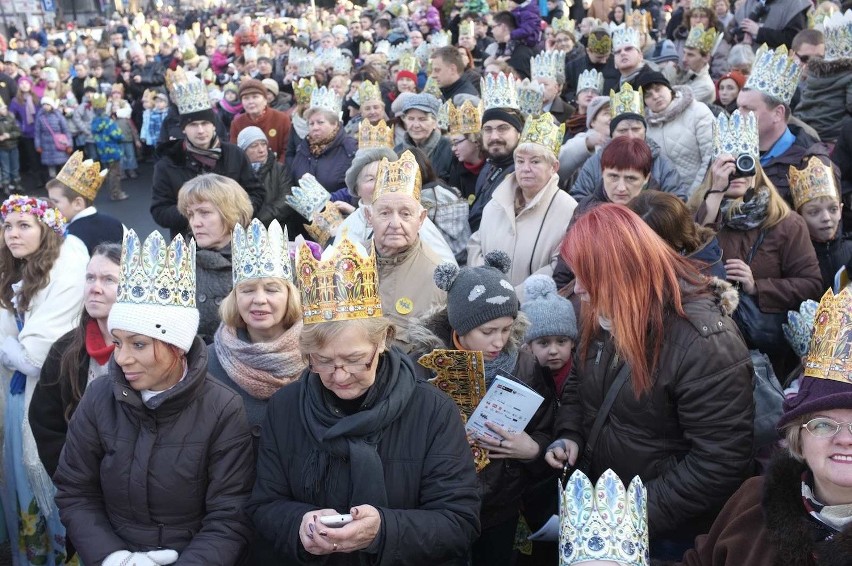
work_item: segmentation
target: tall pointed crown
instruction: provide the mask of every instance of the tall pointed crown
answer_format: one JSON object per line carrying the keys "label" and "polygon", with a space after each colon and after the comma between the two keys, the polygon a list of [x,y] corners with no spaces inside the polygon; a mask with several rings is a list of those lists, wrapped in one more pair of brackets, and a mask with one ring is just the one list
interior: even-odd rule
{"label": "tall pointed crown", "polygon": [[360,85],[358,91],[358,100],[359,104],[363,104],[368,101],[372,100],[383,101],[379,85],[368,80],[364,80]]}
{"label": "tall pointed crown", "polygon": [[620,478],[609,468],[603,473],[594,486],[583,472],[576,470],[560,493],[560,533],[559,546],[560,564],[568,565],[591,561],[609,561],[630,566],[646,566],[650,565],[649,537],[647,513],[647,491],[638,476],[633,479],[626,490]]}
{"label": "tall pointed crown", "polygon": [[143,244],[133,229],[129,229],[124,236],[116,303],[196,308],[195,239],[187,244],[181,235],[177,235],[171,243],[167,245],[162,235],[157,231],[151,233]]}
{"label": "tall pointed crown", "polygon": [[420,169],[415,157],[410,151],[406,150],[396,161],[391,162],[386,158],[382,158],[377,169],[375,185],[372,199],[373,203],[384,194],[399,193],[409,195],[419,203],[422,183],[422,179]]}
{"label": "tall pointed crown", "polygon": [[598,93],[602,93],[603,91],[604,78],[602,73],[597,71],[594,69],[586,69],[579,76],[577,84],[576,93],[580,93],[584,90],[590,89],[594,90]]}
{"label": "tall pointed crown", "polygon": [[299,47],[292,47],[289,52],[288,57],[288,64],[299,64],[303,60],[311,57],[312,55],[308,49]]}
{"label": "tall pointed crown", "polygon": [[400,55],[398,68],[401,70],[406,70],[414,73],[418,72],[420,68],[420,64],[418,59],[414,53],[407,52]]}
{"label": "tall pointed crown", "polygon": [[433,33],[430,37],[430,42],[433,48],[436,49],[443,47],[448,46],[452,44],[452,34],[448,31],[438,31]]}
{"label": "tall pointed crown", "polygon": [[406,42],[391,46],[388,52],[387,58],[389,62],[394,62],[399,60],[404,53],[409,53],[413,52],[413,48],[410,43],[406,41]]}
{"label": "tall pointed crown", "polygon": [[849,354],[852,343],[852,292],[847,286],[836,296],[830,288],[822,297],[814,319],[814,332],[804,367],[804,375],[809,377],[834,380],[846,383],[852,382],[852,358]]}
{"label": "tall pointed crown", "polygon": [[764,44],[757,50],[751,72],[743,88],[755,90],[767,95],[785,104],[789,105],[798,84],[802,71],[800,67],[790,55],[785,45],[780,46],[774,50],[770,49]]}
{"label": "tall pointed crown", "polygon": [[311,94],[310,108],[317,108],[329,111],[342,117],[342,100],[334,90],[323,86],[313,90]]}
{"label": "tall pointed crown", "polygon": [[358,138],[358,149],[387,148],[392,149],[394,146],[394,133],[392,128],[388,126],[384,120],[381,120],[376,126],[372,126],[367,120],[362,120],[359,125]]}
{"label": "tall pointed crown", "polygon": [[573,35],[575,31],[576,26],[576,22],[567,15],[561,18],[554,18],[551,23],[551,27],[554,34],[562,32],[567,32]]}
{"label": "tall pointed crown", "polygon": [[615,28],[612,34],[612,50],[616,51],[626,46],[632,46],[637,49],[641,49],[641,46],[639,34],[637,30],[626,26],[624,24]]}
{"label": "tall pointed crown", "polygon": [[804,204],[816,198],[824,196],[839,200],[840,194],[837,188],[831,165],[827,165],[817,156],[811,156],[807,161],[807,166],[801,170],[796,169],[792,164],[789,168],[789,174],[790,190],[796,211]]}
{"label": "tall pointed crown", "polygon": [[420,68],[424,68],[426,67],[431,56],[433,50],[433,46],[428,42],[424,41],[415,49],[414,54],[418,59]]}
{"label": "tall pointed crown", "polygon": [[698,24],[690,30],[684,46],[687,47],[697,49],[701,54],[706,55],[712,52],[716,45],[718,34],[715,29],[711,29],[705,32],[703,24]]}
{"label": "tall pointed crown", "polygon": [[646,11],[634,9],[631,13],[625,16],[625,24],[630,28],[634,29],[640,33],[648,33],[649,29],[649,22],[650,16]]}
{"label": "tall pointed crown", "polygon": [[332,66],[333,74],[338,75],[347,75],[351,72],[352,68],[352,61],[349,57],[341,55],[341,56],[334,60]]}
{"label": "tall pointed crown", "polygon": [[459,37],[475,37],[475,31],[474,22],[471,20],[465,20],[460,23],[459,28]]}
{"label": "tall pointed crown", "polygon": [[300,105],[306,105],[310,103],[313,91],[317,89],[317,83],[315,77],[311,76],[310,78],[300,78],[293,86],[296,103]]}
{"label": "tall pointed crown", "polygon": [[172,73],[171,83],[172,87],[171,92],[171,97],[177,105],[179,114],[184,115],[211,109],[210,101],[206,86],[203,81],[191,73],[187,73],[182,67],[178,66]]}
{"label": "tall pointed crown", "polygon": [[722,154],[729,154],[735,156],[742,154],[749,154],[757,161],[759,157],[758,143],[759,141],[756,117],[752,111],[743,116],[739,110],[735,110],[729,118],[722,112],[717,118],[713,130],[713,153],[714,159]]}
{"label": "tall pointed crown", "polygon": [[108,169],[101,170],[100,163],[90,159],[84,160],[83,151],[75,151],[56,176],[57,180],[89,200],[93,202],[106,176]]}
{"label": "tall pointed crown", "polygon": [[326,189],[319,183],[313,175],[306,173],[299,181],[299,187],[292,187],[291,194],[286,196],[285,199],[289,205],[305,219],[311,220],[315,213],[319,212],[330,200],[330,195]]}
{"label": "tall pointed crown", "polygon": [[561,84],[565,82],[565,52],[560,50],[553,50],[540,53],[534,57],[531,62],[531,75],[532,79],[536,79],[541,78],[553,80]]}
{"label": "tall pointed crown", "polygon": [[825,41],[825,60],[830,61],[841,59],[848,59],[852,58],[852,10],[848,10],[844,13],[836,12],[823,21],[823,30]]}
{"label": "tall pointed crown", "polygon": [[302,224],[311,238],[320,245],[324,247],[335,234],[342,223],[344,219],[339,209],[335,205],[327,204],[323,209],[315,213],[310,224]]}
{"label": "tall pointed crown", "polygon": [[556,125],[556,119],[548,112],[536,116],[532,115],[527,118],[519,139],[519,145],[525,143],[533,143],[543,146],[552,152],[557,158],[562,144],[565,132],[565,124]]}
{"label": "tall pointed crown", "polygon": [[429,94],[440,100],[443,96],[441,92],[440,87],[434,77],[429,76],[426,81],[423,88],[422,93]]}
{"label": "tall pointed crown", "polygon": [[590,33],[587,42],[587,50],[598,55],[609,55],[613,49],[613,42],[610,34],[604,35],[599,39],[595,33]]}
{"label": "tall pointed crown", "polygon": [[495,108],[511,108],[519,110],[515,80],[513,75],[507,75],[503,73],[499,73],[496,77],[490,74],[481,80],[481,90],[484,110]]}
{"label": "tall pointed crown", "polygon": [[388,57],[390,52],[391,46],[390,42],[386,40],[380,40],[375,44],[374,54],[380,54]]}
{"label": "tall pointed crown", "polygon": [[474,105],[470,100],[466,100],[457,108],[452,101],[448,101],[449,131],[449,136],[456,136],[477,133],[481,130],[481,110],[480,105]]}
{"label": "tall pointed crown", "polygon": [[449,127],[449,105],[450,101],[448,100],[441,104],[436,116],[437,125],[439,130],[443,132],[447,131]]}
{"label": "tall pointed crown", "polygon": [[234,286],[245,280],[264,278],[278,278],[293,281],[293,277],[289,253],[289,244],[286,229],[282,230],[278,220],[272,220],[267,231],[259,219],[254,218],[246,229],[237,223],[232,236],[232,273]]}
{"label": "tall pointed crown", "polygon": [[342,57],[341,50],[336,47],[326,49],[322,49],[317,57],[317,60],[322,63],[327,65],[332,63],[336,60]]}
{"label": "tall pointed crown", "polygon": [[520,111],[523,117],[540,114],[542,112],[544,92],[544,87],[540,83],[531,81],[527,78],[520,82],[516,82],[518,103]]}
{"label": "tall pointed crown", "polygon": [[301,294],[304,324],[378,317],[382,317],[382,309],[378,286],[378,278],[374,248],[369,254],[360,244],[354,242],[344,233],[339,243],[325,249],[320,259],[316,259],[308,246],[303,242],[298,248],[296,258],[297,278]]}
{"label": "tall pointed crown", "polygon": [[610,90],[610,113],[613,118],[621,114],[630,113],[644,115],[644,110],[643,91],[640,86],[635,92],[630,83],[626,81],[621,87],[620,91]]}

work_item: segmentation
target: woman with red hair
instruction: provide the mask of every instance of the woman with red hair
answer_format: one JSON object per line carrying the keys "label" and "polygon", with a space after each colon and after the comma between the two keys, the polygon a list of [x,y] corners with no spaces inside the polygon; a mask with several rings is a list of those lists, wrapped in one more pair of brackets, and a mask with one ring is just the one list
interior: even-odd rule
{"label": "woman with red hair", "polygon": [[593,479],[610,467],[623,479],[639,475],[647,487],[652,558],[679,559],[684,550],[691,547],[694,536],[710,525],[726,500],[751,473],[753,426],[752,368],[748,351],[730,315],[737,303],[729,284],[707,280],[689,260],[679,255],[637,215],[620,204],[601,204],[578,218],[564,240],[560,252],[576,276],[575,291],[582,300],[580,341],[574,365],[565,384],[555,429],[557,439],[546,451],[546,459],[553,467],[576,466]]}

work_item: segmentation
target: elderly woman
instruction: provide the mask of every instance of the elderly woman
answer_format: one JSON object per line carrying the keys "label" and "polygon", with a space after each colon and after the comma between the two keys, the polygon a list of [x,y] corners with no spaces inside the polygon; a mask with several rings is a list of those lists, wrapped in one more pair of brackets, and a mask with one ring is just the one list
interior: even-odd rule
{"label": "elderly woman", "polygon": [[237,182],[221,175],[211,173],[196,177],[183,185],[178,195],[178,210],[187,219],[198,249],[196,256],[197,296],[198,309],[201,314],[198,332],[206,344],[210,344],[220,323],[219,306],[232,289],[232,260],[231,237],[235,225],[247,226],[251,219],[252,207],[247,195]]}
{"label": "elderly woman", "polygon": [[[849,289],[844,289],[838,296],[826,292],[817,312],[814,335],[798,392],[784,402],[784,414],[777,427],[786,440],[786,450],[773,461],[766,475],[751,478],[732,496],[715,521],[708,534],[697,539],[694,550],[689,550],[683,558],[683,564],[690,566],[714,566],[796,564],[843,565],[852,563],[852,474],[848,463],[852,441],[852,384],[847,380],[848,370],[836,370],[828,365],[848,366],[849,335],[848,315],[852,298]],[[841,357],[835,357],[835,352],[844,352]]]}
{"label": "elderly woman", "polygon": [[610,467],[623,479],[639,475],[648,489],[650,533],[657,546],[651,554],[659,558],[679,557],[751,471],[753,424],[752,367],[749,354],[730,315],[736,303],[728,284],[712,286],[695,265],[675,251],[634,213],[620,205],[606,203],[579,216],[562,243],[562,254],[575,275],[575,292],[585,304],[578,352],[563,391],[555,428],[556,439],[544,457],[552,466],[575,465],[594,478]]}
{"label": "elderly woman", "polygon": [[[413,363],[392,344],[396,330],[392,322],[382,314],[376,287],[376,262],[362,247],[344,238],[338,245],[327,248],[318,261],[304,245],[297,252],[296,270],[302,295],[304,325],[299,344],[310,366],[298,381],[275,394],[268,405],[260,444],[256,484],[248,507],[261,540],[273,544],[280,563],[320,562],[331,565],[357,565],[380,557],[401,564],[464,564],[471,542],[479,533],[479,500],[473,462],[457,406],[434,386],[416,379]],[[344,289],[332,282],[344,280],[364,283]],[[331,296],[316,293],[317,288],[332,289]]]}
{"label": "elderly woman", "polygon": [[403,117],[406,133],[403,142],[393,149],[400,155],[404,150],[416,147],[422,150],[428,158],[438,177],[442,179],[448,179],[453,158],[451,141],[443,136],[437,122],[437,117],[441,103],[435,96],[425,93],[408,96],[404,101],[402,107]]}
{"label": "elderly woman", "polygon": [[[609,126],[611,118],[610,111],[610,100],[608,96],[597,96],[590,101],[583,115],[585,120],[585,130],[578,133],[565,142],[558,153],[560,179],[570,179],[583,165],[587,159],[596,153],[598,149],[611,140]],[[585,89],[584,94],[592,89]]]}
{"label": "elderly woman", "polygon": [[539,116],[529,116],[514,153],[514,169],[495,190],[491,200],[484,207],[480,230],[473,234],[468,249],[468,264],[474,266],[482,265],[486,254],[492,251],[502,250],[509,255],[512,265],[507,277],[514,287],[520,286],[527,277],[534,273],[552,274],[557,261],[559,245],[577,205],[575,200],[559,188],[557,153],[561,144],[564,126],[557,128],[550,113],[545,113]]}
{"label": "elderly woman", "polygon": [[186,245],[179,235],[169,246],[156,231],[143,244],[131,229],[124,240],[117,300],[109,313],[108,326],[115,348],[107,376],[90,383],[69,425],[68,434],[55,477],[60,515],[82,563],[112,566],[184,563],[234,565],[241,563],[253,534],[244,509],[254,473],[251,439],[242,402],[238,394],[207,375],[207,348],[196,334],[200,315],[195,307],[193,244]]}

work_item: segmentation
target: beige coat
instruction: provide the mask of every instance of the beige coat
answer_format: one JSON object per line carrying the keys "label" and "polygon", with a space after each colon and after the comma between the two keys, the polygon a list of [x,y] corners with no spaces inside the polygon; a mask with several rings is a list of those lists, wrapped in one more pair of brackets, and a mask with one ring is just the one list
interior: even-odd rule
{"label": "beige coat", "polygon": [[520,190],[513,172],[496,188],[492,198],[484,208],[480,230],[472,235],[468,248],[468,266],[484,265],[484,255],[495,250],[503,250],[513,261],[507,278],[518,290],[528,276],[534,273],[552,275],[558,256],[559,248],[577,204],[574,199],[558,187],[558,175],[554,173],[541,191],[516,215],[514,208],[516,191]]}

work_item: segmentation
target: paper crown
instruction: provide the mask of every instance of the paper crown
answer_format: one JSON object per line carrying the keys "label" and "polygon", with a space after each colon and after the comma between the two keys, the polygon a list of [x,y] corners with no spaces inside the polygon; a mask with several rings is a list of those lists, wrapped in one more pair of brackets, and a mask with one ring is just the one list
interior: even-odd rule
{"label": "paper crown", "polygon": [[576,26],[576,22],[568,16],[565,16],[561,18],[554,18],[551,23],[551,27],[555,35],[561,32],[566,32],[573,35],[575,31]]}
{"label": "paper crown", "polygon": [[302,224],[311,238],[321,246],[325,246],[336,233],[339,227],[344,221],[342,214],[335,205],[327,204],[323,209],[315,213],[312,218],[310,224]]}
{"label": "paper crown", "polygon": [[390,42],[386,40],[380,40],[375,44],[374,54],[379,54],[388,57],[390,52],[391,46]]}
{"label": "paper crown", "polygon": [[649,566],[650,560],[647,509],[647,491],[638,476],[633,479],[626,490],[620,478],[609,468],[603,473],[594,486],[583,472],[577,470],[570,477],[564,489],[560,490],[560,526],[559,553],[561,565],[570,565],[590,561],[610,561],[627,566]]}
{"label": "paper crown", "polygon": [[852,358],[849,354],[852,343],[852,292],[847,286],[836,296],[830,288],[823,296],[817,309],[814,321],[814,332],[804,367],[804,375],[808,377],[827,379],[848,383],[852,382]]}
{"label": "paper crown", "polygon": [[246,229],[237,223],[232,236],[232,274],[234,286],[245,280],[264,278],[278,278],[292,281],[293,277],[289,253],[289,244],[286,229],[282,230],[278,220],[272,220],[267,231],[259,219],[254,218]]}
{"label": "paper crown", "polygon": [[630,83],[626,81],[621,87],[620,91],[610,90],[610,114],[612,118],[622,114],[629,113],[644,115],[644,110],[643,91],[641,87],[634,91]]}
{"label": "paper crown", "polygon": [[309,108],[321,109],[329,111],[341,117],[342,115],[342,100],[334,90],[323,86],[312,90]]}
{"label": "paper crown", "polygon": [[790,190],[796,211],[806,203],[816,198],[823,197],[830,197],[839,201],[840,194],[837,188],[831,165],[826,165],[818,156],[811,156],[808,160],[805,168],[801,170],[797,169],[792,164],[789,168],[789,174]]}
{"label": "paper crown", "polygon": [[297,76],[301,77],[314,77],[316,70],[316,62],[314,58],[309,57],[301,60],[298,64]]}
{"label": "paper crown", "polygon": [[177,105],[179,114],[184,115],[211,109],[209,97],[206,86],[203,81],[191,73],[187,73],[182,67],[178,66],[171,74],[171,97]]}
{"label": "paper crown", "polygon": [[168,246],[159,231],[152,232],[142,243],[134,230],[130,229],[125,234],[123,243],[116,303],[196,308],[196,283],[195,260],[196,245],[193,239],[187,244],[181,235],[177,235]]}
{"label": "paper crown", "polygon": [[93,109],[105,109],[107,104],[107,98],[105,94],[97,92],[95,93],[91,93],[90,98],[90,102]]}
{"label": "paper crown", "polygon": [[565,52],[560,50],[553,50],[540,53],[531,59],[531,76],[533,80],[541,78],[553,80],[559,83],[564,83],[565,77]]}
{"label": "paper crown", "polygon": [[299,47],[292,47],[289,52],[288,57],[288,64],[298,64],[305,59],[311,58],[312,56],[311,52],[307,49]]}
{"label": "paper crown", "polygon": [[519,109],[523,117],[540,114],[543,106],[544,88],[540,83],[531,81],[527,78],[520,82],[516,82],[517,88],[517,94]]}
{"label": "paper crown", "polygon": [[481,129],[481,109],[479,105],[474,105],[470,100],[466,100],[457,108],[452,101],[448,101],[449,136],[457,136],[478,133]]}
{"label": "paper crown", "polygon": [[719,115],[714,123],[713,132],[713,155],[714,159],[722,154],[729,154],[735,157],[741,154],[750,154],[756,161],[759,159],[757,122],[754,113],[750,112],[743,116],[737,108],[729,118],[723,113]]}
{"label": "paper crown", "polygon": [[647,34],[649,30],[649,24],[650,14],[643,10],[634,10],[625,16],[625,23],[627,27],[634,29],[638,32]]}
{"label": "paper crown", "polygon": [[345,232],[338,244],[325,248],[320,260],[315,259],[308,245],[302,242],[297,251],[296,260],[297,277],[301,294],[304,324],[378,317],[382,317],[382,308],[378,288],[378,278],[374,248],[368,255],[363,246],[350,240]]}
{"label": "paper crown", "polygon": [[336,60],[342,57],[341,50],[336,47],[332,47],[334,48],[322,49],[316,58],[321,63],[326,65],[331,64]]}
{"label": "paper crown", "polygon": [[452,44],[452,34],[448,31],[438,31],[433,33],[430,37],[430,42],[431,46],[435,49],[448,46]]}
{"label": "paper crown", "polygon": [[315,213],[319,212],[330,200],[330,195],[326,189],[319,183],[313,175],[306,173],[299,181],[299,187],[292,187],[291,194],[284,197],[286,202],[297,212],[304,218],[311,221]]}
{"label": "paper crown", "polygon": [[836,12],[823,21],[823,30],[825,41],[825,60],[829,61],[852,58],[852,10],[848,10],[844,13]]}
{"label": "paper crown", "polygon": [[703,9],[714,10],[713,0],[693,0],[690,5],[690,9],[693,10],[701,8]]}
{"label": "paper crown", "polygon": [[388,148],[391,149],[394,147],[394,133],[392,128],[388,126],[384,120],[381,120],[376,126],[372,126],[367,120],[362,120],[359,125],[358,136],[358,149]]}
{"label": "paper crown", "polygon": [[810,11],[807,16],[808,26],[809,29],[816,29],[823,30],[823,24],[831,15],[839,11],[836,4],[826,2],[824,3],[819,3],[816,7],[816,9]]}
{"label": "paper crown", "polygon": [[359,46],[359,56],[362,58],[366,56],[371,54],[373,49],[373,44],[368,41],[362,41]]}
{"label": "paper crown", "polygon": [[593,69],[586,69],[579,76],[577,84],[576,93],[580,93],[584,90],[590,89],[602,94],[603,90],[604,79],[603,74]]}
{"label": "paper crown", "polygon": [[364,80],[360,85],[358,89],[358,101],[362,106],[365,102],[373,100],[383,101],[379,85],[368,80]]}
{"label": "paper crown", "polygon": [[297,105],[306,105],[310,103],[313,91],[317,89],[317,83],[315,77],[311,76],[310,78],[300,78],[297,83],[293,83],[294,94]]}
{"label": "paper crown", "polygon": [[751,72],[743,88],[759,91],[785,104],[789,105],[798,84],[802,71],[800,67],[788,53],[787,47],[783,44],[774,50],[770,49],[764,44],[757,50]]}
{"label": "paper crown", "polygon": [[510,108],[519,110],[519,106],[514,76],[500,73],[495,77],[489,74],[481,80],[481,89],[483,106],[484,110],[488,110],[492,108]]}
{"label": "paper crown", "polygon": [[387,55],[389,62],[399,61],[403,54],[413,52],[413,48],[409,42],[404,42],[404,43],[393,45],[390,48]]}
{"label": "paper crown", "polygon": [[703,55],[711,53],[716,45],[718,35],[715,29],[711,29],[705,32],[703,24],[698,24],[690,30],[685,43],[685,47],[696,49]]}
{"label": "paper crown", "polygon": [[381,195],[398,193],[410,196],[419,202],[420,198],[422,179],[420,169],[415,157],[410,151],[406,150],[397,160],[392,162],[385,158],[380,161],[377,169],[375,185],[372,200],[373,204]]}
{"label": "paper crown", "polygon": [[464,37],[475,37],[475,29],[474,24],[472,20],[465,20],[460,23],[459,28],[459,38]]}
{"label": "paper crown", "polygon": [[565,125],[564,123],[557,126],[554,117],[548,112],[537,115],[530,115],[526,120],[519,139],[519,145],[525,143],[534,143],[545,147],[558,157],[559,151],[563,142],[565,131]]}
{"label": "paper crown", "polygon": [[439,130],[443,132],[447,131],[449,127],[449,105],[450,101],[448,100],[441,104],[436,116],[437,125]]}
{"label": "paper crown", "polygon": [[421,69],[426,67],[431,56],[433,50],[433,46],[431,44],[424,41],[415,49],[414,53],[417,58]]}
{"label": "paper crown", "polygon": [[613,49],[613,42],[610,35],[603,35],[599,39],[595,33],[590,33],[588,37],[587,46],[587,50],[598,55],[609,55]]}
{"label": "paper crown", "polygon": [[788,323],[782,323],[782,329],[786,339],[797,356],[802,357],[808,354],[809,349],[814,329],[814,321],[818,306],[817,302],[809,299],[803,302],[800,306],[798,311],[788,311],[787,316]]}
{"label": "paper crown", "polygon": [[57,180],[90,201],[94,200],[106,177],[107,169],[101,170],[100,163],[90,159],[84,160],[84,155],[82,151],[75,151],[56,176]]}
{"label": "paper crown", "polygon": [[414,53],[402,53],[399,59],[398,70],[406,70],[414,73],[418,72],[420,68],[420,64],[418,59]]}
{"label": "paper crown", "polygon": [[422,91],[422,93],[429,94],[440,100],[444,97],[441,92],[440,87],[435,78],[430,76],[427,79]]}
{"label": "paper crown", "polygon": [[245,61],[249,61],[251,60],[256,61],[258,58],[258,51],[255,47],[250,46],[243,48],[242,52]]}
{"label": "paper crown", "polygon": [[631,46],[637,49],[640,49],[640,40],[638,31],[635,29],[627,27],[623,24],[615,28],[612,34],[612,51],[615,52],[627,46]]}
{"label": "paper crown", "polygon": [[352,60],[346,56],[342,55],[334,61],[332,67],[333,74],[338,75],[347,75],[351,72],[352,66]]}

